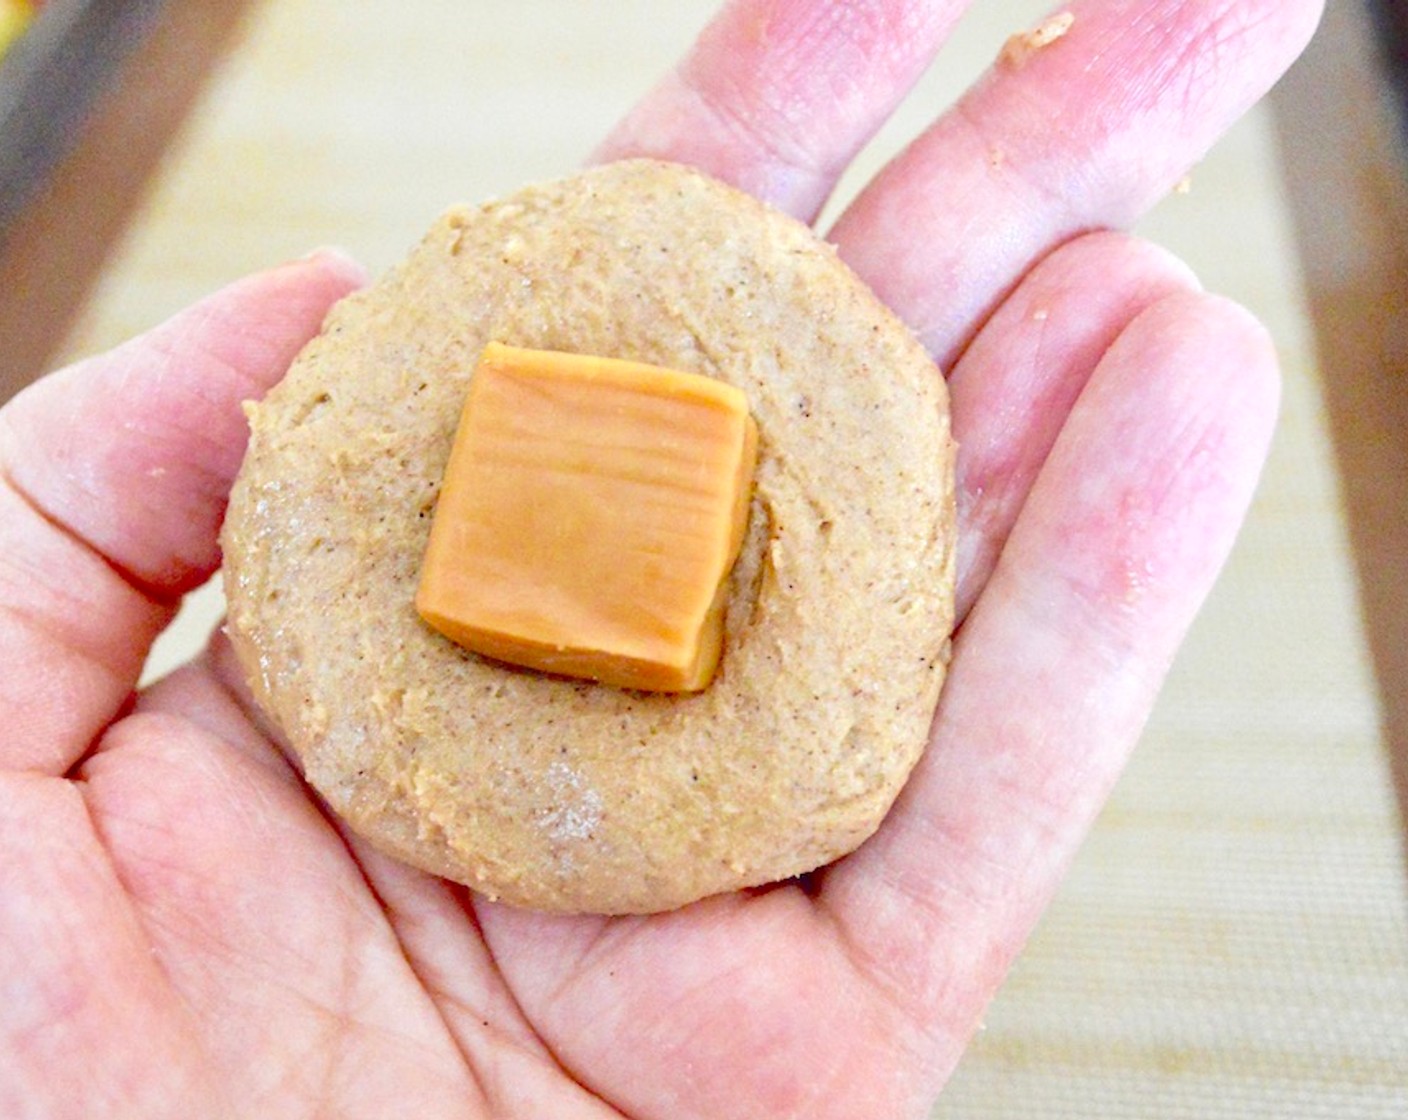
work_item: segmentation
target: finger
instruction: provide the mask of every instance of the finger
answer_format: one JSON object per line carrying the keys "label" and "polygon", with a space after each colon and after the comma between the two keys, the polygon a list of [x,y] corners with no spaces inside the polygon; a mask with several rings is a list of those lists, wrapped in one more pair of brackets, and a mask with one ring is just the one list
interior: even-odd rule
{"label": "finger", "polygon": [[1036,477],[1070,411],[1096,365],[1124,328],[1149,306],[1169,295],[1198,288],[1188,267],[1167,251],[1122,233],[1101,232],[1081,236],[1054,251],[1032,271],[992,317],[957,364],[949,380],[954,433],[963,452],[958,461],[956,483],[959,530],[957,549],[957,618],[962,621],[982,588]]}
{"label": "finger", "polygon": [[1021,60],[1000,61],[960,102],[877,176],[842,217],[831,234],[843,257],[920,336],[945,369],[1015,280],[1054,246],[1083,230],[1128,226],[1171,188],[1231,124],[1270,87],[1306,44],[1318,19],[1322,0],[1086,0],[1067,9],[1074,18],[1065,34]]}
{"label": "finger", "polygon": [[966,4],[966,0],[863,0],[842,4],[819,4],[796,0],[732,0],[711,23],[688,54],[615,129],[593,157],[597,161],[643,156],[689,163],[807,221],[815,216],[846,164],[886,118],[922,72]]}
{"label": "finger", "polygon": [[171,618],[178,596],[207,577],[219,561],[216,534],[226,495],[247,439],[240,401],[261,395],[318,327],[330,304],[357,284],[361,275],[352,263],[325,254],[240,282],[111,353],[82,362],[36,383],[0,411],[0,659],[7,666],[0,689],[0,768],[65,772],[124,703],[138,677],[148,646]]}
{"label": "finger", "polygon": [[1273,428],[1277,386],[1274,356],[1263,330],[1243,311],[1213,297],[1189,294],[1166,298],[1136,319],[1100,363],[1040,475],[991,579],[959,635],[931,746],[880,833],[826,879],[822,896],[864,968],[948,1044],[966,1037],[1053,891],[1127,758],[1178,644],[1224,559],[1250,498]]}
{"label": "finger", "polygon": [[181,592],[207,576],[219,560],[215,535],[228,487],[242,456],[247,434],[240,402],[261,396],[284,372],[295,354],[318,328],[330,305],[361,282],[361,268],[338,254],[320,254],[234,284],[110,353],[84,361],[41,381],[5,409],[0,430],[0,452],[11,485],[48,520],[85,543],[145,586],[164,593]]}

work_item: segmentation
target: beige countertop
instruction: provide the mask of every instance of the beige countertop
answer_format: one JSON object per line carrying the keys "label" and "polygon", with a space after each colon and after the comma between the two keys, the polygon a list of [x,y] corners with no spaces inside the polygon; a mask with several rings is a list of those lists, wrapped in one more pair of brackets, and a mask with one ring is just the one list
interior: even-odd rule
{"label": "beige countertop", "polygon": [[[934,1115],[945,1117],[1399,1117],[1408,1115],[1408,891],[1398,790],[1405,789],[1402,616],[1396,571],[1407,554],[1404,424],[1408,387],[1393,384],[1398,295],[1394,227],[1395,168],[1365,155],[1383,128],[1372,96],[1347,127],[1331,106],[1360,87],[1363,29],[1341,3],[1311,60],[1280,94],[1239,126],[1141,228],[1191,261],[1207,286],[1246,303],[1271,326],[1285,363],[1286,393],[1279,440],[1243,540],[1177,665],[1137,756]],[[237,275],[336,242],[378,270],[396,259],[447,202],[489,196],[566,171],[681,50],[713,9],[712,0],[521,0],[511,3],[413,0],[396,5],[283,0],[252,5],[242,31],[108,257],[60,352],[69,356],[114,344]],[[937,112],[1012,32],[1047,6],[1024,1],[980,4],[951,48],[841,187],[843,197]],[[155,669],[179,659],[219,615],[218,596],[205,591],[158,652]],[[183,43],[222,41],[232,6],[192,1]],[[32,245],[8,274],[52,278]]]}

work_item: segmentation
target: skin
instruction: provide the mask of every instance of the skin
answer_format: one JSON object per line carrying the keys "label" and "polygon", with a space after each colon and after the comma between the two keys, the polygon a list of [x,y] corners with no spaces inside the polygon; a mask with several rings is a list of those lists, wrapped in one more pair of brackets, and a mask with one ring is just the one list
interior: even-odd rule
{"label": "skin", "polygon": [[[170,1116],[918,1117],[927,1113],[1125,762],[1175,651],[1234,539],[1265,456],[1277,403],[1276,359],[1264,331],[1248,313],[1208,293],[1168,254],[1118,232],[1169,188],[1298,55],[1320,15],[1317,0],[1088,0],[1065,37],[1019,64],[1001,62],[870,185],[828,235],[949,369],[960,457],[960,619],[951,671],[925,757],[881,831],[855,854],[800,884],[720,898],[653,918],[548,917],[499,907],[371,852],[326,816],[253,708],[219,636],[196,663],[139,694],[133,690],[147,649],[185,593],[217,568],[217,524],[246,439],[239,403],[275,383],[332,302],[363,281],[352,262],[326,253],[241,281],[134,341],[44,379],[0,412],[0,1041],[0,1114],[11,1117]],[[597,158],[641,154],[691,161],[804,218],[813,218],[838,174],[929,62],[964,5],[950,0],[862,0],[844,10],[783,0],[734,0],[685,59],[608,137]]]}

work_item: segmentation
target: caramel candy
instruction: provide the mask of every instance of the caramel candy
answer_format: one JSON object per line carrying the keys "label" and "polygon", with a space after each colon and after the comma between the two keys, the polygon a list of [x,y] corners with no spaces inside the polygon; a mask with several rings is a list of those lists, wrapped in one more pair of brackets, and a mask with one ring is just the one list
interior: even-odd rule
{"label": "caramel candy", "polygon": [[442,634],[474,652],[529,668],[627,688],[674,692],[699,691],[709,684],[720,656],[727,579],[744,537],[756,458],[757,430],[740,389],[703,376],[618,359],[523,349],[490,343],[474,371],[437,504],[415,603],[422,618]]}

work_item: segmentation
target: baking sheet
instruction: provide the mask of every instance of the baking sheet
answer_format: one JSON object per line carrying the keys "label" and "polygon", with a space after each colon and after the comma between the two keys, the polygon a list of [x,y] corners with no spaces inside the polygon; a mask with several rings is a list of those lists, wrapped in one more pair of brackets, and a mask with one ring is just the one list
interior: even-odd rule
{"label": "baking sheet", "polygon": [[144,40],[165,5],[162,0],[50,0],[20,37],[0,59],[0,245],[5,241],[6,231],[43,186],[46,176],[78,140],[84,119],[97,97],[113,80],[124,58]]}

